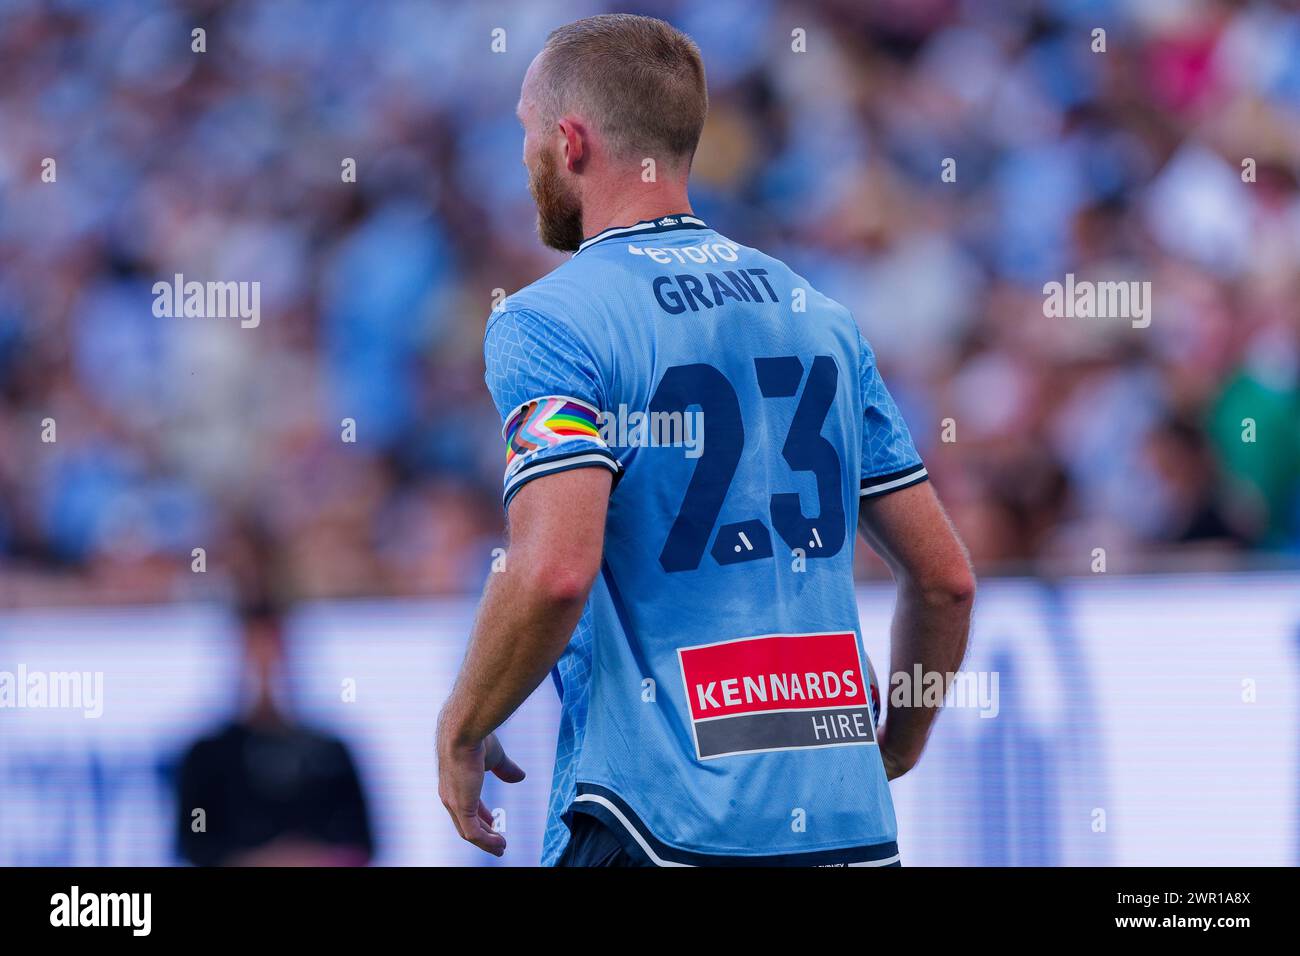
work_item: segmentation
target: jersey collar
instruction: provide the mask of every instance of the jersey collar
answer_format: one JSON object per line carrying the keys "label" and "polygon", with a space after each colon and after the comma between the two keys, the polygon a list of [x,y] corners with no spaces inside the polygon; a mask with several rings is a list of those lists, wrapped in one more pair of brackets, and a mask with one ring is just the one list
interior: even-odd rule
{"label": "jersey collar", "polygon": [[683,214],[676,214],[653,219],[641,221],[633,225],[609,228],[583,241],[576,251],[575,255],[600,242],[621,236],[659,233],[681,229],[708,229],[707,224],[702,220],[694,216]]}

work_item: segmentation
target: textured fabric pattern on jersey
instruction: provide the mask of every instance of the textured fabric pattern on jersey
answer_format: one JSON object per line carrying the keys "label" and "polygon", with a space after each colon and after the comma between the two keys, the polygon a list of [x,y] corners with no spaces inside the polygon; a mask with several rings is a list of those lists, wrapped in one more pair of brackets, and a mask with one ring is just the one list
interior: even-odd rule
{"label": "textured fabric pattern on jersey", "polygon": [[877,367],[873,350],[859,332],[861,372],[860,384],[864,409],[863,448],[861,472],[861,493],[865,495],[900,489],[925,479],[926,475],[906,424],[885,385]]}
{"label": "textured fabric pattern on jersey", "polygon": [[585,612],[577,626],[564,654],[551,674],[561,700],[561,712],[543,852],[543,865],[553,865],[563,851],[568,835],[564,819],[577,796],[578,757],[582,750],[590,701],[589,692],[593,638],[591,616]]}
{"label": "textured fabric pattern on jersey", "polygon": [[[527,467],[507,478],[506,497],[550,467],[609,467],[618,479],[609,501],[602,568],[575,634],[552,675],[561,696],[561,726],[542,863],[556,864],[569,836],[566,820],[576,805],[599,810],[668,865],[737,857],[875,865],[897,858],[893,810],[870,716],[852,570],[859,500],[925,479],[920,458],[851,315],[776,260],[724,237],[693,219],[669,217],[599,237],[554,272],[511,297],[489,323],[485,339],[486,378],[503,421],[524,403],[559,395],[593,406],[619,427],[530,452]],[[703,444],[688,440],[701,415]]]}

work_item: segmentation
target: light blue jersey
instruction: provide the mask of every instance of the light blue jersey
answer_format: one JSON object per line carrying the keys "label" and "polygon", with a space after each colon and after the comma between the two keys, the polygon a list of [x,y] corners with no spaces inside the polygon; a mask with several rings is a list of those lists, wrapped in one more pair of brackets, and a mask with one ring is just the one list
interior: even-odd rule
{"label": "light blue jersey", "polygon": [[925,481],[926,471],[852,316],[777,260],[725,238],[693,216],[679,215],[608,230],[584,242],[572,260],[508,299],[490,318],[485,337],[486,381],[503,419],[507,448],[505,503],[532,479],[579,467],[604,467],[613,473],[602,568],[579,624],[553,675],[563,701],[543,864],[555,864],[567,844],[569,814],[591,812],[653,861],[665,865],[762,863],[886,865],[897,861],[895,816],[874,733],[880,705],[860,636],[852,570],[859,500]]}

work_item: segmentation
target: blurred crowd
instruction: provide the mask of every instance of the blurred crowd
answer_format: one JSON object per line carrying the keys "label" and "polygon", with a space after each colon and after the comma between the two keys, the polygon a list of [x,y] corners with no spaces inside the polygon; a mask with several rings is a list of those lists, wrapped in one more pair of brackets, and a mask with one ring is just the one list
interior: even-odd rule
{"label": "blurred crowd", "polygon": [[[855,313],[981,572],[1087,573],[1103,548],[1107,570],[1232,565],[1300,552],[1300,17],[1295,3],[1121,0],[636,3],[244,2],[6,1],[0,5],[0,602],[147,599],[190,594],[241,564],[249,526],[272,536],[301,596],[456,592],[477,589],[502,538],[500,425],[482,381],[481,333],[493,302],[564,261],[537,243],[514,106],[525,67],[554,25],[609,8],[665,16],[698,40],[710,75],[711,111],[692,180],[694,210],[726,235],[779,256]],[[153,283],[185,279],[261,282],[261,322],[155,316]],[[1045,317],[1043,285],[1078,279],[1151,282],[1152,321]],[[884,573],[865,553],[861,573]]]}

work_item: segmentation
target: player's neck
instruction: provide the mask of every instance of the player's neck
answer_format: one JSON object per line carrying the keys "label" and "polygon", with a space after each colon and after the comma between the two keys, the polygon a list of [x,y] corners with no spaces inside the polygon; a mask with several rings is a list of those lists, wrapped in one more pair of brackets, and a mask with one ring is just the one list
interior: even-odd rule
{"label": "player's neck", "polygon": [[584,204],[583,217],[583,235],[589,238],[611,228],[625,226],[670,215],[692,213],[685,182],[675,183],[643,184],[633,195],[610,193],[608,201],[589,201]]}

